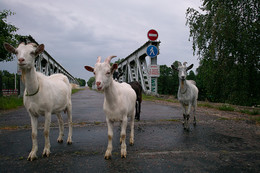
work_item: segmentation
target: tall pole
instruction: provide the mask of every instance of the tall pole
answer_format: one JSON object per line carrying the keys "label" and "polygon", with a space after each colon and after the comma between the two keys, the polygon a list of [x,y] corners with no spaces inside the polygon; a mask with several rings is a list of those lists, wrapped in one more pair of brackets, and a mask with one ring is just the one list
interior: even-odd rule
{"label": "tall pole", "polygon": [[15,92],[16,90],[16,72],[15,74]]}

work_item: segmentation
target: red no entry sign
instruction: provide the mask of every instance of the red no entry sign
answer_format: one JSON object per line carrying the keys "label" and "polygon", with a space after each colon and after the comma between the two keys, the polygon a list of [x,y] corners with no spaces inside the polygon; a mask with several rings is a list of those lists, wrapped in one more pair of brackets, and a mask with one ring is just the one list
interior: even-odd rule
{"label": "red no entry sign", "polygon": [[158,32],[156,30],[152,29],[148,31],[147,36],[149,40],[153,41],[157,40],[158,36]]}

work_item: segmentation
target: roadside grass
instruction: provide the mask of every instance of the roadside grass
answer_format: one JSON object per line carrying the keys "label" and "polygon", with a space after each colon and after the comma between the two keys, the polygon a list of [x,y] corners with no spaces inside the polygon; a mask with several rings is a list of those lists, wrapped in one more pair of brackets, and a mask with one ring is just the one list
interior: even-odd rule
{"label": "roadside grass", "polygon": [[223,104],[223,105],[217,107],[219,110],[224,111],[235,111],[235,108],[227,104]]}
{"label": "roadside grass", "polygon": [[72,94],[73,94],[85,89],[86,88],[82,88],[78,89],[72,89]]}
{"label": "roadside grass", "polygon": [[23,105],[23,98],[21,97],[14,96],[10,96],[8,97],[0,97],[0,110],[7,110],[11,109],[18,108],[18,107]]}
{"label": "roadside grass", "polygon": [[258,124],[260,124],[260,116],[251,116],[250,119],[254,121]]}
{"label": "roadside grass", "polygon": [[[21,106],[23,106],[23,97],[14,96],[10,96],[4,97],[6,96],[1,96],[0,99],[0,110],[8,110],[17,108]],[[83,89],[72,89],[72,94],[77,93],[78,91],[85,90]]]}
{"label": "roadside grass", "polygon": [[247,110],[240,110],[241,113],[243,113],[251,115],[259,115],[260,113],[258,110],[251,110],[253,111]]}
{"label": "roadside grass", "polygon": [[153,101],[157,100],[161,101],[165,101],[173,103],[178,103],[178,100],[171,99],[167,99],[160,97],[150,95],[142,94],[142,99],[146,101]]}
{"label": "roadside grass", "polygon": [[[254,116],[255,115],[260,115],[260,110],[256,109],[248,108],[247,107],[239,108],[237,106],[228,104],[215,103],[199,101],[198,103],[198,107],[204,107],[208,108],[217,109],[221,111],[225,111],[238,112],[243,113],[249,115],[253,115],[253,116],[254,119],[260,123],[260,117],[258,116]],[[178,103],[178,100],[176,99],[166,99],[162,97],[153,96],[151,95],[147,95],[143,94],[142,96],[144,101],[164,101],[174,103]]]}
{"label": "roadside grass", "polygon": [[198,103],[198,106],[201,107],[214,108],[214,106],[208,103]]}

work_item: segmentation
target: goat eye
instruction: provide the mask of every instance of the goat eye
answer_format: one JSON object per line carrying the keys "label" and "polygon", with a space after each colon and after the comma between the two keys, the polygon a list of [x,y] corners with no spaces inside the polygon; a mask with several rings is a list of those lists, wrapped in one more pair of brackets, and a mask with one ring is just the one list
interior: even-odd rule
{"label": "goat eye", "polygon": [[97,73],[93,72],[94,75]]}
{"label": "goat eye", "polygon": [[111,74],[109,70],[106,74],[109,75]]}

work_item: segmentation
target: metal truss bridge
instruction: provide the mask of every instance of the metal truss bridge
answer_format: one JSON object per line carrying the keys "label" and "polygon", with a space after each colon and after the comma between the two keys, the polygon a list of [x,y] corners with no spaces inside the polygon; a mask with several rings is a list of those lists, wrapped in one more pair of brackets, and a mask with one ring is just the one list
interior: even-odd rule
{"label": "metal truss bridge", "polygon": [[[143,91],[147,94],[157,95],[157,79],[158,78],[160,74],[159,65],[157,65],[157,56],[159,53],[159,49],[160,41],[147,41],[147,42],[128,56],[121,61],[118,65],[118,71],[119,77],[118,81],[121,82],[128,82],[137,81],[142,85]],[[156,46],[158,50],[158,54],[157,55],[153,57],[149,57],[147,54],[147,48],[152,45]]]}

